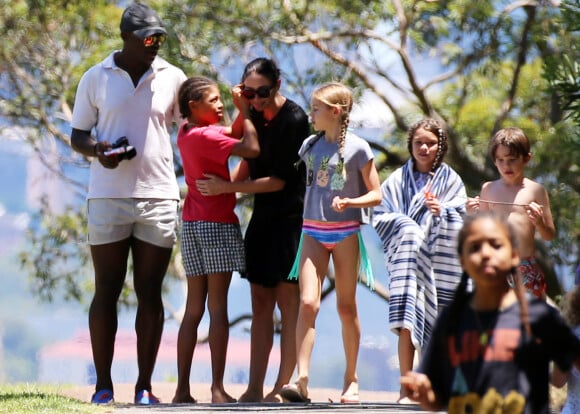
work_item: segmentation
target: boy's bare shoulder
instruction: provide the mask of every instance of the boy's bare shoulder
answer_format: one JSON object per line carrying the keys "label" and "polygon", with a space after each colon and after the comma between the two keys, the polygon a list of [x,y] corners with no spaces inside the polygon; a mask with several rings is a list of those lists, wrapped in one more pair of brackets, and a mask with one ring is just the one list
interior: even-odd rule
{"label": "boy's bare shoulder", "polygon": [[540,183],[530,179],[525,178],[524,183],[524,187],[529,193],[533,194],[534,198],[542,200],[548,197],[548,193],[545,187]]}
{"label": "boy's bare shoulder", "polygon": [[488,181],[483,183],[481,187],[482,190],[491,188],[495,186],[501,180],[496,180],[492,181]]}
{"label": "boy's bare shoulder", "polygon": [[544,186],[538,182],[528,178],[524,178],[524,187],[528,187],[532,189],[544,189]]}
{"label": "boy's bare shoulder", "polygon": [[488,181],[482,184],[481,190],[481,194],[479,194],[483,197],[488,197],[489,195],[493,195],[497,193],[503,193],[506,191],[501,179],[500,179],[492,181]]}

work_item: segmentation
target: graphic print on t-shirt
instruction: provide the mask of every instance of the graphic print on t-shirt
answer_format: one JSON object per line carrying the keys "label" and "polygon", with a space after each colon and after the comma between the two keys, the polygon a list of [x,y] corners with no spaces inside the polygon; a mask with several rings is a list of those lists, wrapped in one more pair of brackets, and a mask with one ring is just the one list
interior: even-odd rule
{"label": "graphic print on t-shirt", "polygon": [[327,186],[329,181],[328,168],[330,159],[331,158],[327,156],[323,156],[321,160],[319,168],[317,172],[317,176],[316,183],[319,187],[323,187],[323,188]]}
{"label": "graphic print on t-shirt", "polygon": [[332,175],[331,180],[331,190],[341,190],[344,188],[345,182],[343,174],[344,166],[344,160],[341,158],[337,164],[335,171]]}
{"label": "graphic print on t-shirt", "polygon": [[[330,181],[330,189],[339,191],[344,189],[345,184],[344,172],[345,164],[344,159],[339,159],[331,176],[329,176],[332,164],[331,163],[331,156],[321,156],[319,167],[317,170],[316,177],[316,185],[322,188],[326,188]],[[311,187],[314,174],[314,157],[311,153],[307,160],[307,168],[306,185]]]}
{"label": "graphic print on t-shirt", "polygon": [[[475,384],[469,384],[470,380],[474,381],[475,376],[485,376],[485,370],[490,369],[502,369],[496,365],[492,366],[487,365],[501,363],[510,364],[514,362],[515,352],[521,338],[521,333],[520,329],[502,328],[496,328],[481,332],[476,329],[464,331],[460,338],[460,347],[454,337],[448,338],[448,346],[451,363],[454,367],[454,373],[451,392],[452,396],[449,401],[448,413],[503,413],[518,414],[523,413],[525,406],[525,397],[516,390],[511,390],[504,397],[493,387],[489,388],[483,396],[468,391],[475,388]],[[481,338],[490,338],[483,344]],[[508,371],[512,368],[506,365],[505,369]]]}

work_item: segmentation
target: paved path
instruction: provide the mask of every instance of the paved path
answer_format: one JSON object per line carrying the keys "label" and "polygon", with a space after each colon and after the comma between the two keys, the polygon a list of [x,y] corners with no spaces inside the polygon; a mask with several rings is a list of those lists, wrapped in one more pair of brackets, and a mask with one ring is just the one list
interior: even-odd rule
{"label": "paved path", "polygon": [[162,404],[158,406],[148,407],[138,407],[134,405],[116,405],[113,414],[145,414],[150,413],[154,414],[201,413],[213,414],[234,413],[310,413],[314,414],[325,413],[359,413],[363,414],[376,413],[390,414],[399,413],[411,413],[415,414],[422,413],[428,413],[415,405],[403,405],[395,403],[381,403],[363,402],[359,404],[323,403],[297,404],[249,404],[240,403],[216,405],[208,404],[182,405],[184,404]]}
{"label": "paved path", "polygon": [[[170,404],[175,389],[176,383],[154,383],[153,392],[160,398],[163,403],[156,406],[137,406],[131,403],[133,396],[133,385],[127,384],[115,384],[115,397],[116,403],[110,406],[111,410],[106,412],[117,414],[149,414],[206,413],[210,414],[237,413],[311,413],[315,414],[324,413],[363,413],[367,414],[382,413],[388,414],[399,413],[427,413],[415,405],[403,405],[395,403],[399,392],[383,391],[372,391],[360,390],[361,404],[343,404],[331,402],[340,400],[341,390],[316,388],[311,389],[309,395],[313,402],[309,404],[289,404],[267,403],[258,404],[246,403],[222,404],[210,404],[211,398],[209,384],[203,384],[191,383],[192,395],[200,402],[196,404]],[[64,387],[59,393],[83,401],[89,401],[93,390],[93,386]],[[227,391],[236,398],[244,392],[246,386],[239,384],[229,384],[225,387]]]}

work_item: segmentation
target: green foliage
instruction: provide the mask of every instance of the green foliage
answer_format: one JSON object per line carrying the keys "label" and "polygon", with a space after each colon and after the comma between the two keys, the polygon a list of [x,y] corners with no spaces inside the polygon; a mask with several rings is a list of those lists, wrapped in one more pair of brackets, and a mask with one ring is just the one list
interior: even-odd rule
{"label": "green foliage", "polygon": [[[166,22],[170,37],[161,55],[191,75],[202,74],[218,79],[224,92],[240,79],[242,66],[255,56],[272,56],[283,70],[282,91],[307,108],[311,90],[323,81],[340,80],[353,88],[358,100],[371,93],[379,103],[364,115],[380,115],[383,120],[373,143],[382,178],[407,159],[406,132],[411,122],[426,116],[442,118],[450,131],[450,150],[446,159],[465,180],[470,196],[478,193],[481,182],[496,178],[498,174],[487,158],[487,142],[498,128],[514,125],[523,128],[532,141],[533,158],[527,175],[543,183],[551,194],[558,239],[550,244],[538,243],[544,265],[551,270],[559,263],[570,264],[578,253],[580,224],[576,218],[580,193],[577,127],[563,113],[577,114],[577,100],[567,104],[565,97],[576,96],[578,85],[578,0],[563,1],[563,9],[546,2],[483,1],[479,0],[400,1],[304,0],[285,2],[266,0],[174,0],[152,2]],[[42,154],[49,139],[57,142],[62,164],[87,165],[87,161],[70,152],[67,129],[76,86],[83,71],[119,46],[118,25],[121,10],[114,2],[12,1],[0,0],[6,15],[0,16],[0,29],[9,35],[0,47],[0,111],[9,123],[28,127],[23,132],[28,143]],[[67,262],[76,254],[83,266],[88,265],[85,246],[81,241],[83,217],[71,209],[69,221],[42,210],[43,225],[32,229],[30,251],[22,254],[23,263],[33,277],[35,290],[46,300],[57,293],[78,301],[91,288],[85,277],[75,277]],[[365,126],[366,118],[352,120],[354,126]],[[82,194],[85,183],[76,183],[75,190]],[[548,281],[557,292],[557,281]]]}
{"label": "green foliage", "polygon": [[570,117],[580,128],[580,50],[579,46],[580,38],[580,0],[563,0],[561,6],[562,11],[559,17],[560,26],[560,30],[557,35],[558,41],[552,52],[546,59],[544,67],[545,72],[544,76],[549,81],[550,89],[556,96],[561,106],[561,110],[565,112],[565,116]]}
{"label": "green foliage", "polygon": [[20,254],[21,266],[26,269],[31,276],[31,281],[34,291],[45,301],[52,302],[56,294],[60,298],[82,302],[84,293],[91,287],[79,282],[87,279],[79,276],[87,272],[89,264],[89,251],[86,241],[86,218],[83,211],[70,208],[63,214],[56,216],[47,216],[42,213],[48,209],[45,199],[43,209],[31,219],[35,226],[29,229],[28,236],[30,243],[30,248]]}
{"label": "green foliage", "polygon": [[58,394],[58,388],[51,386],[43,386],[23,384],[21,385],[0,385],[0,414],[28,414],[32,413],[55,414],[69,413],[73,414],[95,414],[111,412],[110,407],[101,407],[75,400]]}

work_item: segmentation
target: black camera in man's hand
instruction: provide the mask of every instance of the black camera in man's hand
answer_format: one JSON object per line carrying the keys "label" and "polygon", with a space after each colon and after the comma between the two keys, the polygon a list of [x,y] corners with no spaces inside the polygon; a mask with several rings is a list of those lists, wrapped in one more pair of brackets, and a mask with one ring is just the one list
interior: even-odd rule
{"label": "black camera in man's hand", "polygon": [[136,150],[133,146],[129,145],[128,139],[124,136],[118,139],[111,145],[111,149],[104,152],[105,156],[117,155],[119,160],[120,161],[125,159],[130,160],[136,156]]}

